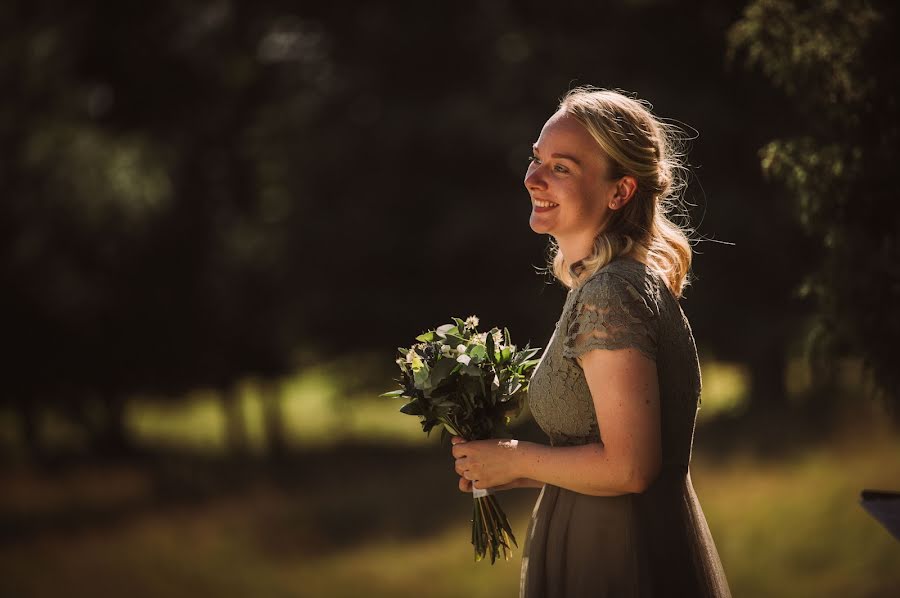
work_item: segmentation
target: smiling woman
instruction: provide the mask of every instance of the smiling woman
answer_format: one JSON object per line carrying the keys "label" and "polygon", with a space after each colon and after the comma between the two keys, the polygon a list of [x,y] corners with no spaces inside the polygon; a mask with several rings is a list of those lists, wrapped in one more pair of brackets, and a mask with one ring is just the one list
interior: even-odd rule
{"label": "smiling woman", "polygon": [[679,169],[668,128],[652,115],[645,103],[614,91],[581,88],[569,92],[540,132],[524,181],[533,205],[530,227],[554,240],[553,272],[569,291],[556,328],[530,380],[528,401],[533,417],[549,437],[549,445],[507,439],[465,442],[455,437],[453,449],[461,489],[542,487],[529,525],[522,560],[520,595],[525,598],[660,596],[722,597],[731,596],[719,557],[688,473],[701,384],[699,365],[692,330],[678,302],[692,261],[688,237],[666,214],[679,188],[674,178]]}

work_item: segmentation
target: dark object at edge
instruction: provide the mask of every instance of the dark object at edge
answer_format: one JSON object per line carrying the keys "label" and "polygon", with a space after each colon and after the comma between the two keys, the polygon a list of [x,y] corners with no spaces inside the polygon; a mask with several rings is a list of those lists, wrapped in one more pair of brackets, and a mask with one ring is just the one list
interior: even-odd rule
{"label": "dark object at edge", "polygon": [[877,520],[898,540],[900,540],[900,493],[894,492],[875,490],[862,490],[861,495],[860,504],[869,514]]}

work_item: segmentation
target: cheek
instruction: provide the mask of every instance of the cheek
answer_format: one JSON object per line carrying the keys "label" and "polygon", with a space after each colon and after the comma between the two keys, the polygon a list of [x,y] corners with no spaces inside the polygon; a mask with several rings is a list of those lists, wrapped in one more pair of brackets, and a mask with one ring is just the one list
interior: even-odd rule
{"label": "cheek", "polygon": [[602,214],[603,210],[602,205],[602,199],[596,190],[587,185],[573,185],[568,191],[569,203],[575,208],[571,211],[578,216],[583,218],[594,219]]}

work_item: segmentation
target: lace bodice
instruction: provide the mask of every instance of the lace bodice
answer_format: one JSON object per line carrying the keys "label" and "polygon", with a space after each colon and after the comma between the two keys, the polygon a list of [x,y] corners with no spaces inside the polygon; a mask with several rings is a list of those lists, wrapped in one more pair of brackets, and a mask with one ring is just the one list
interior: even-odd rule
{"label": "lace bodice", "polygon": [[700,402],[701,378],[695,343],[689,323],[677,301],[660,278],[640,262],[629,258],[617,258],[591,276],[579,287],[569,292],[556,328],[530,380],[528,404],[533,417],[555,445],[582,444],[601,441],[603,422],[598,423],[591,394],[577,357],[593,349],[610,350],[634,347],[656,362],[660,393],[663,464],[689,465],[696,414]]}

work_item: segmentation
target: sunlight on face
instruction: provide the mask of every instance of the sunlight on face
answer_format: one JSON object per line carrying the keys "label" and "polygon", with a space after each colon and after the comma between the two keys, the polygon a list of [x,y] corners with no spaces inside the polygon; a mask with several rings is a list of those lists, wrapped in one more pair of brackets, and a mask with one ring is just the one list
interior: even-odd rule
{"label": "sunlight on face", "polygon": [[602,227],[607,218],[609,200],[615,193],[615,182],[608,179],[608,165],[603,152],[584,126],[571,116],[557,112],[546,122],[533,149],[533,154],[524,182],[532,201],[531,228],[537,233],[553,235],[558,241],[562,238],[580,238],[593,239]]}

